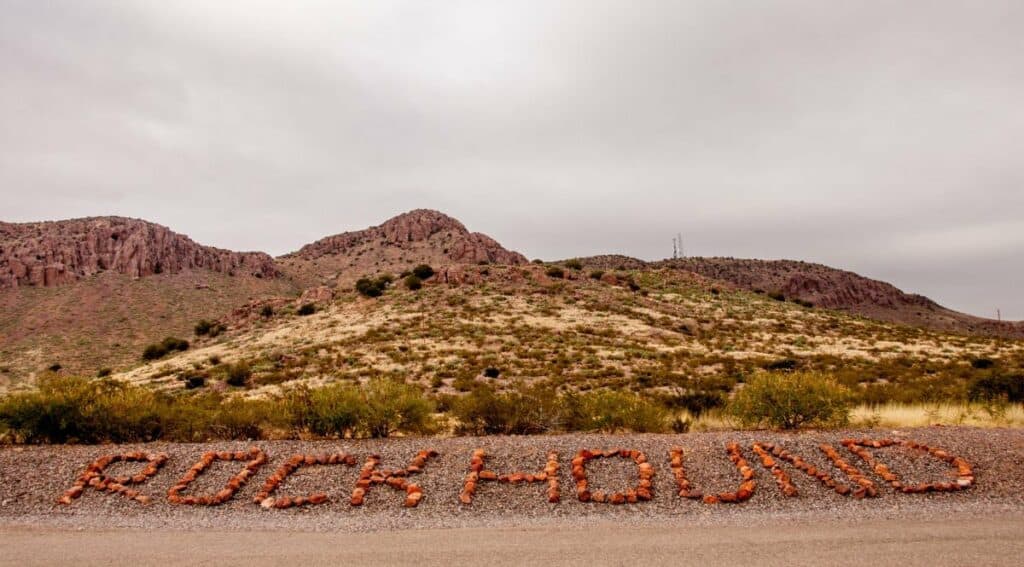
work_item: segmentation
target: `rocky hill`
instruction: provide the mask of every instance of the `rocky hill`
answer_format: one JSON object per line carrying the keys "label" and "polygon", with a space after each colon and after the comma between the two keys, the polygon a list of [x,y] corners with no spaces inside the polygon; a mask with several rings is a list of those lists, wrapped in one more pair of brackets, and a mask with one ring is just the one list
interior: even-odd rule
{"label": "rocky hill", "polygon": [[327,237],[305,246],[296,252],[278,258],[278,263],[288,275],[304,285],[331,284],[347,284],[364,275],[388,271],[400,272],[422,262],[433,265],[475,264],[522,265],[528,261],[521,253],[507,250],[489,236],[478,232],[471,232],[458,220],[434,210],[419,209],[398,215],[380,225],[357,231],[347,232]]}
{"label": "rocky hill", "polygon": [[141,220],[118,217],[98,217],[62,221],[12,224],[0,222],[0,287],[37,286],[49,287],[71,283],[85,277],[109,271],[134,277],[140,277],[164,273],[175,274],[187,269],[203,269],[230,275],[240,274],[272,278],[280,275],[271,256],[258,252],[241,253],[201,245],[160,225]]}
{"label": "rocky hill", "polygon": [[948,309],[922,295],[905,293],[891,284],[862,276],[855,273],[818,264],[787,260],[758,260],[727,258],[684,258],[653,263],[651,267],[668,267],[692,272],[710,279],[729,283],[743,289],[765,293],[787,300],[795,300],[818,307],[844,311],[878,320],[928,328],[933,330],[972,334],[985,334],[1018,338],[1024,337],[1024,326],[1019,323],[1001,322],[972,316]]}

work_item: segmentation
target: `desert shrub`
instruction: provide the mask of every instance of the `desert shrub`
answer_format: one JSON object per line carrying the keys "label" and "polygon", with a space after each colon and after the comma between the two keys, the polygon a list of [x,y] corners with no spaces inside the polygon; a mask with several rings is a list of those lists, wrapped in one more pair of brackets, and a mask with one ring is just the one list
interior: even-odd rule
{"label": "desert shrub", "polygon": [[356,282],[355,287],[356,291],[362,295],[368,297],[378,297],[382,295],[387,286],[390,281],[383,278],[379,278],[373,279],[365,277],[360,279]]}
{"label": "desert shrub", "polygon": [[500,369],[493,367],[486,367],[483,372],[485,377],[495,379],[499,377],[500,373]]}
{"label": "desert shrub", "polygon": [[359,422],[362,401],[360,393],[355,386],[337,383],[314,389],[302,385],[285,393],[286,406],[292,422],[293,426],[317,435],[344,437],[353,434],[356,426]]}
{"label": "desert shrub", "polygon": [[191,346],[187,340],[180,339],[173,337],[166,337],[161,343],[168,353],[174,351],[186,351]]}
{"label": "desert shrub", "polygon": [[564,278],[564,271],[561,267],[555,266],[549,266],[545,271],[546,275],[551,278],[560,279]]}
{"label": "desert shrub", "polygon": [[167,350],[160,343],[153,343],[145,347],[142,354],[142,358],[147,361],[154,360],[161,358],[167,354]]}
{"label": "desert shrub", "polygon": [[592,279],[596,280],[600,280],[603,276],[605,272],[602,270],[594,270],[589,273],[589,277]]}
{"label": "desert shrub", "polygon": [[784,302],[786,299],[785,295],[779,291],[772,291],[767,294],[769,298],[778,301]]}
{"label": "desert shrub", "polygon": [[415,386],[394,380],[383,378],[374,378],[361,388],[362,403],[360,407],[357,430],[366,435],[373,438],[387,437],[395,431],[401,431],[415,433],[428,433],[434,429],[433,411],[435,405]]}
{"label": "desert shrub", "polygon": [[214,325],[214,323],[208,320],[203,319],[196,324],[194,328],[194,334],[197,336],[204,336],[209,334]]}
{"label": "desert shrub", "polygon": [[200,388],[205,386],[206,381],[206,377],[202,375],[193,375],[187,376],[184,380],[186,389],[195,389]]}
{"label": "desert shrub", "polygon": [[432,267],[426,264],[421,264],[413,268],[413,269],[411,274],[422,280],[426,280],[433,276],[435,272]]}
{"label": "desert shrub", "polygon": [[642,288],[632,275],[628,275],[625,279],[626,286],[633,292],[639,291]]}
{"label": "desert shrub", "polygon": [[981,370],[994,368],[995,363],[992,359],[986,358],[976,358],[971,360],[971,366],[972,368]]}
{"label": "desert shrub", "polygon": [[270,305],[264,305],[260,311],[260,316],[265,319],[270,318],[274,315],[274,308]]}
{"label": "desert shrub", "polygon": [[806,308],[812,308],[814,307],[814,303],[810,301],[797,298],[798,299],[793,299],[793,303],[794,303]]}
{"label": "desert shrub", "polygon": [[143,360],[149,361],[159,359],[174,351],[184,351],[188,349],[190,345],[188,341],[172,337],[166,337],[163,341],[147,345],[143,351],[142,356]]}
{"label": "desert shrub", "polygon": [[296,313],[301,316],[306,316],[311,315],[315,313],[317,309],[315,303],[305,303],[299,307]]}
{"label": "desert shrub", "polygon": [[817,426],[832,427],[846,424],[849,418],[851,395],[849,390],[822,374],[814,372],[792,372],[788,373],[767,373],[756,376],[748,381],[727,406],[727,412],[745,426],[765,426],[784,429],[795,429],[807,426]]}
{"label": "desert shrub", "polygon": [[480,385],[467,394],[451,401],[451,412],[458,421],[457,431],[475,435],[498,434],[533,434],[546,432],[557,428],[560,418],[560,410],[557,397],[550,390],[518,384],[511,391],[499,393],[490,385]]}
{"label": "desert shrub", "polygon": [[244,362],[237,362],[239,363],[225,365],[223,368],[224,376],[224,381],[231,386],[240,387],[245,386],[248,382],[252,374],[250,366]]}
{"label": "desert shrub", "polygon": [[61,364],[57,363],[53,363],[46,368],[50,372],[54,372],[54,373],[58,372],[63,368]]}
{"label": "desert shrub", "polygon": [[563,419],[566,429],[573,431],[589,431],[612,432],[626,431],[637,432],[666,432],[670,425],[666,409],[661,405],[632,393],[607,390],[601,390],[579,394],[568,394],[563,396]]}
{"label": "desert shrub", "polygon": [[408,290],[415,291],[420,289],[424,286],[421,278],[415,275],[408,275],[404,280],[404,284]]}
{"label": "desert shrub", "polygon": [[1002,401],[1014,403],[1024,402],[1024,375],[1014,375],[994,374],[973,379],[968,386],[968,397],[971,401],[994,402]]}
{"label": "desert shrub", "polygon": [[40,377],[37,390],[7,395],[0,402],[0,422],[19,440],[29,443],[59,443],[80,442],[84,443],[149,441],[160,437],[164,430],[163,405],[158,402],[158,395],[148,390],[107,379],[91,380],[79,377],[55,376]]}
{"label": "desert shrub", "polygon": [[578,259],[569,259],[562,263],[566,268],[574,270],[582,270],[583,266],[582,262]]}
{"label": "desert shrub", "polygon": [[791,358],[785,358],[766,363],[763,367],[767,370],[772,371],[791,371],[796,369],[799,365],[799,361]]}
{"label": "desert shrub", "polygon": [[110,376],[112,373],[112,369],[110,368],[103,368],[97,371],[97,377],[102,378]]}
{"label": "desert shrub", "polygon": [[216,366],[220,364],[221,362],[221,358],[217,355],[213,355],[209,356],[208,361],[212,366]]}
{"label": "desert shrub", "polygon": [[669,397],[664,400],[665,404],[672,408],[685,409],[694,417],[698,417],[707,412],[725,405],[725,399],[721,392],[714,391],[698,391]]}

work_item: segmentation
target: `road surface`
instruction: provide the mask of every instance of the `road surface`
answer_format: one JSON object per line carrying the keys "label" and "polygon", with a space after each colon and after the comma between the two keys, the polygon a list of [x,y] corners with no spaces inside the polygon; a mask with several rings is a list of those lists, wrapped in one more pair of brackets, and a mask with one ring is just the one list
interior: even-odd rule
{"label": "road surface", "polygon": [[0,526],[0,565],[159,565],[163,567],[194,565],[472,565],[745,565],[890,565],[934,567],[944,565],[1021,565],[1024,559],[1024,517],[959,520],[790,523],[752,527],[627,527],[612,525],[581,527],[416,530],[366,533],[168,531],[152,530],[71,531],[48,527]]}

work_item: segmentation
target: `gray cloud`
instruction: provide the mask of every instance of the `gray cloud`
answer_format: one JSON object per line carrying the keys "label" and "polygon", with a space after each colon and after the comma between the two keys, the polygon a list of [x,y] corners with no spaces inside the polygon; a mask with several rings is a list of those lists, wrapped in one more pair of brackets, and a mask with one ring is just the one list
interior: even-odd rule
{"label": "gray cloud", "polygon": [[146,217],[216,246],[283,253],[324,235],[373,224],[415,206],[441,209],[532,257],[553,258],[615,251],[651,259],[669,255],[672,235],[682,231],[693,254],[812,259],[878,277],[967,312],[1024,319],[1024,172],[1018,155],[1024,144],[1024,4],[1016,1],[821,1],[463,2],[51,2],[0,0],[0,197],[0,219],[16,221],[109,214]]}

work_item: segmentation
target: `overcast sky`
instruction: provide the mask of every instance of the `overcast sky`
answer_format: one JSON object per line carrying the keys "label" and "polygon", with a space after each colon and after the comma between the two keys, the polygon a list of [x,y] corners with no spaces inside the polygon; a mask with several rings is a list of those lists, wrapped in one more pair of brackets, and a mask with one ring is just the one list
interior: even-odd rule
{"label": "overcast sky", "polygon": [[858,271],[973,314],[1024,318],[1024,1],[1004,1],[583,1],[343,2],[187,0],[126,2],[0,0],[0,220],[23,221],[115,214],[150,219],[210,245],[283,254],[324,235],[371,226],[409,208],[437,208],[532,258],[554,259],[609,252],[656,260],[671,255],[671,236],[683,233],[688,254],[803,259]]}

